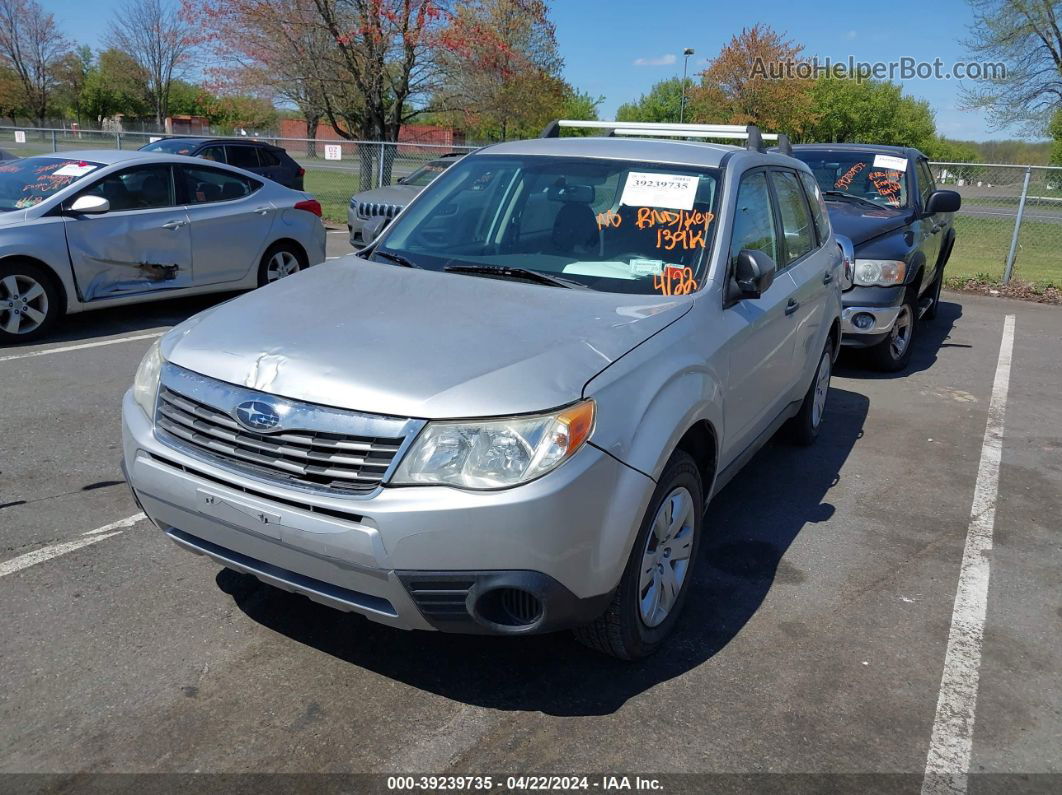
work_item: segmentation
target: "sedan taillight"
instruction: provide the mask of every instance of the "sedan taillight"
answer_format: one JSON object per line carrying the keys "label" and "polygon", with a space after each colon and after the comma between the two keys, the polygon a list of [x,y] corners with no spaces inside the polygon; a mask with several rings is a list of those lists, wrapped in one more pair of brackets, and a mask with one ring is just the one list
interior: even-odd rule
{"label": "sedan taillight", "polygon": [[308,199],[297,202],[294,206],[294,209],[306,211],[320,217],[322,216],[322,208],[320,202],[315,199]]}

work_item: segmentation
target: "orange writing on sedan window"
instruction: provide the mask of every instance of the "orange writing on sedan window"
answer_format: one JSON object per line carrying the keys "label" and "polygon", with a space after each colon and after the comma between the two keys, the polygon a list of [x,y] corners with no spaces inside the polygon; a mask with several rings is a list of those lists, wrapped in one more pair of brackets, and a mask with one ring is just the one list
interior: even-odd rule
{"label": "orange writing on sedan window", "polygon": [[835,188],[841,190],[846,190],[851,184],[856,175],[866,168],[867,164],[864,162],[859,162],[854,165],[843,175],[835,182]]}
{"label": "orange writing on sedan window", "polygon": [[664,271],[653,277],[653,288],[665,296],[689,294],[697,289],[697,284],[693,277],[693,272],[691,268],[687,267],[667,266]]}
{"label": "orange writing on sedan window", "polygon": [[596,217],[598,228],[602,229],[611,227],[615,228],[620,226],[622,222],[622,218],[619,214],[612,210],[608,210],[604,212],[597,213]]}

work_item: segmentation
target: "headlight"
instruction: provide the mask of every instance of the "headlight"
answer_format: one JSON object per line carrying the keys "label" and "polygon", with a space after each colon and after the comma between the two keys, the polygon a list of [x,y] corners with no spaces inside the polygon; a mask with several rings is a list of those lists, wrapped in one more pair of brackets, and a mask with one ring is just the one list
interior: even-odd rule
{"label": "headlight", "polygon": [[434,421],[428,423],[405,455],[392,481],[396,485],[431,484],[452,486],[469,489],[493,489],[516,486],[539,477],[554,469],[574,454],[592,433],[596,405],[590,399],[550,414],[475,421]]}
{"label": "headlight", "polygon": [[903,284],[906,271],[906,263],[902,261],[870,259],[856,259],[854,270],[854,284],[862,286],[889,286]]}
{"label": "headlight", "polygon": [[150,419],[154,416],[155,404],[158,390],[161,368],[163,361],[160,351],[160,340],[157,339],[151,346],[139,365],[135,377],[133,387],[133,397]]}

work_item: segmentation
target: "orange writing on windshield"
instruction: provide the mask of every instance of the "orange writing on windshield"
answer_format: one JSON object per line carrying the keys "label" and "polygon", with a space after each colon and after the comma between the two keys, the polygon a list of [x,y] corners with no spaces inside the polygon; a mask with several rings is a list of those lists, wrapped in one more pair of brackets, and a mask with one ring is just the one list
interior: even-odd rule
{"label": "orange writing on windshield", "polygon": [[856,175],[866,168],[867,164],[864,162],[859,162],[854,165],[843,175],[835,182],[835,188],[841,190],[846,190],[851,184]]}
{"label": "orange writing on windshield", "polygon": [[612,210],[597,213],[596,217],[598,228],[602,229],[611,227],[615,228],[620,226],[622,222],[622,217],[616,212]]}
{"label": "orange writing on windshield", "polygon": [[697,226],[702,227],[711,222],[714,218],[713,213],[704,211],[668,210],[663,210],[647,207],[638,207],[637,212],[636,224],[639,229],[644,229],[655,226],[676,227],[686,229]]}
{"label": "orange writing on windshield", "polygon": [[693,270],[689,267],[668,266],[660,274],[653,276],[653,288],[665,296],[689,294],[697,289],[697,284],[693,277]]}
{"label": "orange writing on windshield", "polygon": [[892,204],[899,204],[899,195],[901,191],[901,172],[897,171],[873,171],[867,176],[879,194]]}

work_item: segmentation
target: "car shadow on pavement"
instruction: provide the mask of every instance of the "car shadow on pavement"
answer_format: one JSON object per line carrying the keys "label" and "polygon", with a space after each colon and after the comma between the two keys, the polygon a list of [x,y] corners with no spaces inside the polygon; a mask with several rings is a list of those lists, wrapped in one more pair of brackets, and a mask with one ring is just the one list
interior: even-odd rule
{"label": "car shadow on pavement", "polygon": [[835,370],[836,375],[846,377],[877,380],[902,378],[929,369],[936,361],[939,350],[943,347],[952,347],[946,342],[955,324],[962,315],[962,304],[941,299],[937,315],[932,321],[920,320],[913,343],[914,346],[908,366],[904,370],[897,372],[884,372],[872,369],[865,351],[857,349],[844,349]]}
{"label": "car shadow on pavement", "polygon": [[264,585],[251,576],[223,569],[216,582],[249,618],[280,634],[356,666],[456,701],[491,709],[533,711],[560,716],[604,715],[614,712],[632,697],[708,662],[734,639],[759,608],[771,587],[787,589],[786,599],[800,599],[805,575],[782,557],[803,528],[829,519],[835,511],[827,498],[863,429],[870,401],[861,394],[834,388],[830,390],[827,419],[817,443],[809,448],[797,448],[780,439],[770,442],[713,501],[707,513],[700,560],[682,618],[669,642],[655,656],[633,663],[612,659],[579,645],[568,632],[522,638],[488,637],[393,630]]}
{"label": "car shadow on pavement", "polygon": [[17,350],[22,347],[53,344],[91,342],[102,337],[117,336],[173,326],[199,312],[238,295],[230,292],[183,298],[177,298],[83,312],[62,318],[51,333],[43,338],[19,344],[0,346],[0,350]]}

